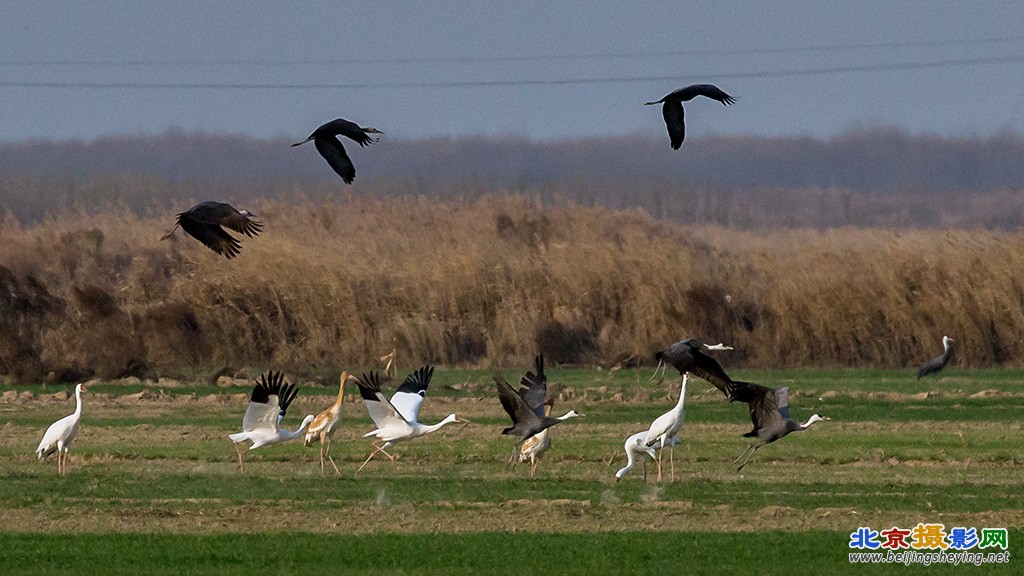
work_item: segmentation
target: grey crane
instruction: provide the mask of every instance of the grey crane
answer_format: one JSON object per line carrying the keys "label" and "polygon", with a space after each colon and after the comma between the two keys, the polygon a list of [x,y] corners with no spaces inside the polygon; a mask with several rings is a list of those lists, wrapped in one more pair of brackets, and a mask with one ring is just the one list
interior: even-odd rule
{"label": "grey crane", "polygon": [[355,177],[355,168],[344,147],[337,136],[344,136],[356,142],[361,146],[366,146],[375,142],[368,134],[384,134],[373,127],[362,127],[355,123],[344,119],[338,118],[322,125],[315,129],[306,140],[292,144],[292,148],[313,140],[316,148],[321,155],[346,184],[351,184]]}
{"label": "grey crane", "polygon": [[685,137],[684,109],[681,103],[699,96],[704,96],[720,102],[724,105],[729,105],[735,103],[735,98],[731,96],[712,84],[694,84],[674,91],[659,100],[645,103],[645,105],[663,104],[663,115],[669,135],[672,149],[677,150],[681,147]]}
{"label": "grey crane", "polygon": [[[544,363],[542,354],[535,357],[535,372],[528,371],[520,381],[520,387],[517,391],[534,413],[541,417],[549,417],[554,407],[554,398],[559,394],[560,384],[549,388],[544,371]],[[518,461],[523,462],[530,462],[531,477],[535,477],[540,458],[551,446],[550,427],[525,440],[519,446]]]}
{"label": "grey crane", "polygon": [[734,462],[742,461],[737,469],[737,473],[742,470],[751,456],[762,446],[776,441],[792,432],[804,431],[817,421],[830,420],[814,413],[803,425],[789,418],[788,387],[774,389],[754,383],[736,382],[739,386],[735,399],[748,403],[753,429],[743,437],[755,437],[759,440],[751,444],[745,450]]}
{"label": "grey crane", "polygon": [[511,387],[499,372],[493,371],[492,376],[496,384],[501,404],[513,422],[513,426],[503,429],[502,434],[518,436],[520,440],[515,444],[510,460],[510,464],[517,457],[520,447],[526,440],[567,419],[583,415],[571,410],[560,417],[555,418],[543,415],[546,393],[546,381],[543,375],[543,358],[540,354],[535,360],[538,370],[538,374],[528,371],[521,381],[522,386],[518,392]]}
{"label": "grey crane", "polygon": [[687,371],[711,383],[733,401],[736,387],[735,383],[726,373],[719,363],[712,357],[704,354],[704,350],[717,351],[730,350],[734,349],[721,343],[714,345],[708,345],[696,338],[689,338],[676,343],[665,350],[657,352],[654,357],[658,362],[653,378],[657,377],[658,371],[662,369],[662,381],[664,377],[664,370],[671,364],[684,378]]}
{"label": "grey crane", "polygon": [[953,348],[951,345],[955,341],[947,336],[943,336],[943,354],[928,361],[919,367],[917,374],[918,380],[927,375],[936,374],[945,368],[952,356]]}
{"label": "grey crane", "polygon": [[188,234],[218,254],[230,259],[239,254],[241,245],[239,241],[225,231],[224,227],[252,238],[261,232],[262,224],[254,219],[254,215],[246,210],[237,210],[229,204],[213,201],[205,201],[177,214],[176,226],[160,240],[168,239],[179,226]]}

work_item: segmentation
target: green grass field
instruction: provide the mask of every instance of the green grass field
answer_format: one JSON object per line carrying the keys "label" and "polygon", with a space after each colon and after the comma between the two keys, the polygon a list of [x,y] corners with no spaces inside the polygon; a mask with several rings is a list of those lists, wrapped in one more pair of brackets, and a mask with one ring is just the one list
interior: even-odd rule
{"label": "green grass field", "polygon": [[[86,396],[81,433],[71,452],[70,474],[58,478],[55,461],[37,462],[32,453],[46,425],[74,409],[61,387],[17,386],[0,401],[0,572],[23,574],[252,574],[256,573],[451,574],[558,573],[675,574],[918,574],[919,566],[849,564],[849,535],[862,525],[878,530],[933,522],[953,526],[1009,528],[1011,559],[999,573],[1024,573],[1013,556],[1024,525],[1019,464],[1024,371],[948,371],[938,379],[916,381],[908,371],[807,370],[791,371],[737,371],[738,378],[791,388],[791,416],[802,421],[815,411],[832,419],[759,450],[741,474],[731,462],[747,445],[741,435],[751,427],[743,405],[728,404],[708,383],[691,379],[682,444],[676,451],[676,481],[658,485],[638,468],[616,484],[612,474],[625,463],[622,442],[672,406],[679,381],[646,382],[650,372],[550,369],[549,379],[566,385],[555,413],[573,408],[587,415],[552,429],[553,442],[534,479],[525,465],[509,468],[506,462],[514,440],[499,434],[507,421],[484,371],[438,369],[419,419],[433,423],[452,411],[471,421],[391,449],[398,461],[374,460],[357,477],[354,472],[370,449],[361,435],[373,428],[353,389],[332,452],[343,474],[320,477],[317,448],[291,443],[249,452],[245,473],[238,473],[228,434],[239,429],[247,388],[187,385],[133,397],[145,387],[102,383]],[[287,416],[286,427],[328,406],[337,389],[306,385]],[[929,573],[955,574],[980,568],[943,565],[928,567]]]}

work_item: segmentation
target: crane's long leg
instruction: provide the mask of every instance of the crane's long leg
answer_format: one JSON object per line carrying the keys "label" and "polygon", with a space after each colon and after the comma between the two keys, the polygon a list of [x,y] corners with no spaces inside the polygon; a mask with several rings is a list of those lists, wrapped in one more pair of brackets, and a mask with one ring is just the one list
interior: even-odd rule
{"label": "crane's long leg", "polygon": [[753,446],[746,458],[739,466],[737,469],[737,472],[741,471],[747,463],[752,455],[756,452],[756,450],[760,448],[764,444],[758,444]]}
{"label": "crane's long leg", "polygon": [[671,474],[671,478],[670,482],[674,483],[675,479],[674,466],[674,446],[670,446],[670,460]]}
{"label": "crane's long leg", "polygon": [[386,456],[393,462],[395,461],[395,457],[391,455],[384,450],[383,446],[378,446],[377,444],[373,444],[375,449],[368,457],[356,472],[357,475],[369,462],[377,453],[382,453]]}
{"label": "crane's long leg", "polygon": [[752,450],[754,448],[754,444],[750,444],[736,459],[734,459],[733,463],[737,463],[746,455],[748,451]]}
{"label": "crane's long leg", "polygon": [[58,449],[58,476],[64,476],[63,457],[64,453],[62,449]]}
{"label": "crane's long leg", "polygon": [[661,484],[662,478],[662,470],[664,447],[663,442],[658,454],[658,466],[657,483]]}
{"label": "crane's long leg", "polygon": [[331,463],[335,470],[337,476],[341,476],[340,471],[332,457],[330,456],[331,442],[331,438],[328,434],[325,438],[327,444],[326,453],[326,457]]}
{"label": "crane's long leg", "polygon": [[320,459],[321,477],[323,477],[325,472],[325,463],[324,440],[324,434],[320,434]]}
{"label": "crane's long leg", "polygon": [[536,475],[536,471],[538,463],[538,461],[535,456],[536,455],[531,455],[531,477],[535,477]]}
{"label": "crane's long leg", "polygon": [[643,477],[646,484],[647,478],[647,470],[646,459],[642,461],[643,467],[644,475]]}
{"label": "crane's long leg", "polygon": [[235,442],[236,451],[238,455],[238,463],[237,467],[240,472],[244,472],[244,462],[243,451],[239,448],[240,444]]}

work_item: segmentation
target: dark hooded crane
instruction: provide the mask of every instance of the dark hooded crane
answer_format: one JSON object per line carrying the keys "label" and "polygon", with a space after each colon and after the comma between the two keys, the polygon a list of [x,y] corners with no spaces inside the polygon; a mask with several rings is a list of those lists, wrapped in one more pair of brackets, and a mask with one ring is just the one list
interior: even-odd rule
{"label": "dark hooded crane", "polygon": [[830,420],[814,413],[803,425],[789,418],[788,387],[774,389],[753,383],[737,382],[740,386],[734,399],[748,403],[753,429],[743,437],[756,437],[758,441],[750,445],[733,463],[739,462],[743,459],[736,471],[741,471],[755,451],[764,445],[774,442],[790,433],[805,430],[817,421]]}
{"label": "dark hooded crane", "polygon": [[289,406],[299,392],[296,386],[287,382],[281,373],[272,371],[259,377],[251,395],[249,404],[243,419],[243,432],[228,435],[235,444],[238,455],[238,469],[244,471],[244,462],[241,444],[248,440],[252,443],[248,450],[253,450],[267,445],[289,441],[302,436],[309,425],[314,419],[312,413],[306,416],[297,430],[291,431],[280,428],[280,424],[285,416]]}
{"label": "dark hooded crane", "polygon": [[725,394],[730,400],[734,399],[736,384],[726,373],[717,361],[704,353],[705,350],[720,351],[734,349],[721,343],[714,345],[708,345],[697,339],[691,338],[675,343],[666,350],[655,353],[655,358],[659,363],[654,376],[656,377],[659,369],[670,365],[677,369],[682,377],[689,372],[711,383]]}
{"label": "dark hooded crane", "polygon": [[184,212],[178,214],[175,227],[160,240],[169,238],[179,226],[188,234],[215,252],[229,259],[239,254],[241,246],[239,241],[225,231],[224,227],[252,238],[261,232],[262,224],[254,219],[254,215],[245,210],[237,210],[229,204],[212,201],[207,201],[196,205]]}
{"label": "dark hooded crane", "polygon": [[384,134],[373,127],[362,127],[350,121],[339,118],[326,123],[317,128],[306,140],[292,144],[293,148],[312,140],[316,148],[322,156],[346,184],[352,184],[356,174],[354,166],[338,136],[344,136],[356,142],[361,146],[366,146],[375,142],[368,134]]}
{"label": "dark hooded crane", "polygon": [[[517,392],[524,400],[534,413],[541,417],[549,417],[554,407],[554,397],[558,396],[561,386],[548,387],[546,377],[544,373],[544,360],[542,354],[535,357],[535,372],[529,370],[520,381],[520,387]],[[519,446],[518,462],[530,462],[531,477],[535,477],[540,457],[551,447],[550,427],[522,442]]]}
{"label": "dark hooded crane", "polygon": [[951,344],[955,341],[947,336],[943,336],[943,354],[930,360],[919,367],[917,374],[917,379],[921,379],[924,376],[937,373],[944,369],[952,357],[953,349]]}
{"label": "dark hooded crane", "polygon": [[724,105],[729,105],[735,103],[735,98],[729,95],[714,85],[708,84],[694,84],[674,91],[659,100],[645,103],[645,105],[663,104],[663,115],[667,128],[672,149],[677,150],[681,147],[685,137],[684,109],[681,103],[699,96],[703,96],[720,102]]}
{"label": "dark hooded crane", "polygon": [[[520,447],[526,440],[567,419],[581,415],[572,410],[560,417],[554,418],[545,415],[546,380],[529,371],[521,382],[522,386],[518,392],[511,387],[499,372],[495,371],[492,376],[496,384],[501,404],[513,422],[513,426],[503,429],[502,434],[518,436],[520,440],[514,447],[510,463],[517,457]],[[536,362],[539,374],[543,375],[543,357],[538,355]]]}

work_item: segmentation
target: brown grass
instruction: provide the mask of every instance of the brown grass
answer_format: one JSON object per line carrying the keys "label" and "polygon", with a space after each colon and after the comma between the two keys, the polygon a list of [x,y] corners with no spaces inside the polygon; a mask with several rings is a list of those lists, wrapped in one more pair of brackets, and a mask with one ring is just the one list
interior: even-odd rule
{"label": "brown grass", "polygon": [[23,227],[8,218],[0,225],[0,372],[22,381],[92,372],[104,377],[158,373],[202,366],[276,365],[294,370],[366,364],[395,345],[407,366],[422,361],[470,365],[527,361],[541,348],[557,363],[611,363],[633,356],[649,360],[652,351],[689,335],[732,344],[740,352],[730,362],[761,367],[828,366],[906,367],[938,353],[942,334],[957,338],[960,365],[1020,364],[1024,356],[1024,281],[1024,236],[983,231],[893,231],[843,228],[824,232],[803,230],[756,233],[670,224],[638,211],[625,212],[567,204],[544,207],[518,198],[439,203],[408,197],[390,202],[354,199],[319,204],[263,202],[251,207],[266,223],[262,236],[244,240],[241,256],[228,262],[178,231],[170,241],[158,240],[174,222],[172,213],[144,219],[117,208],[94,215],[64,214],[37,226]]}

